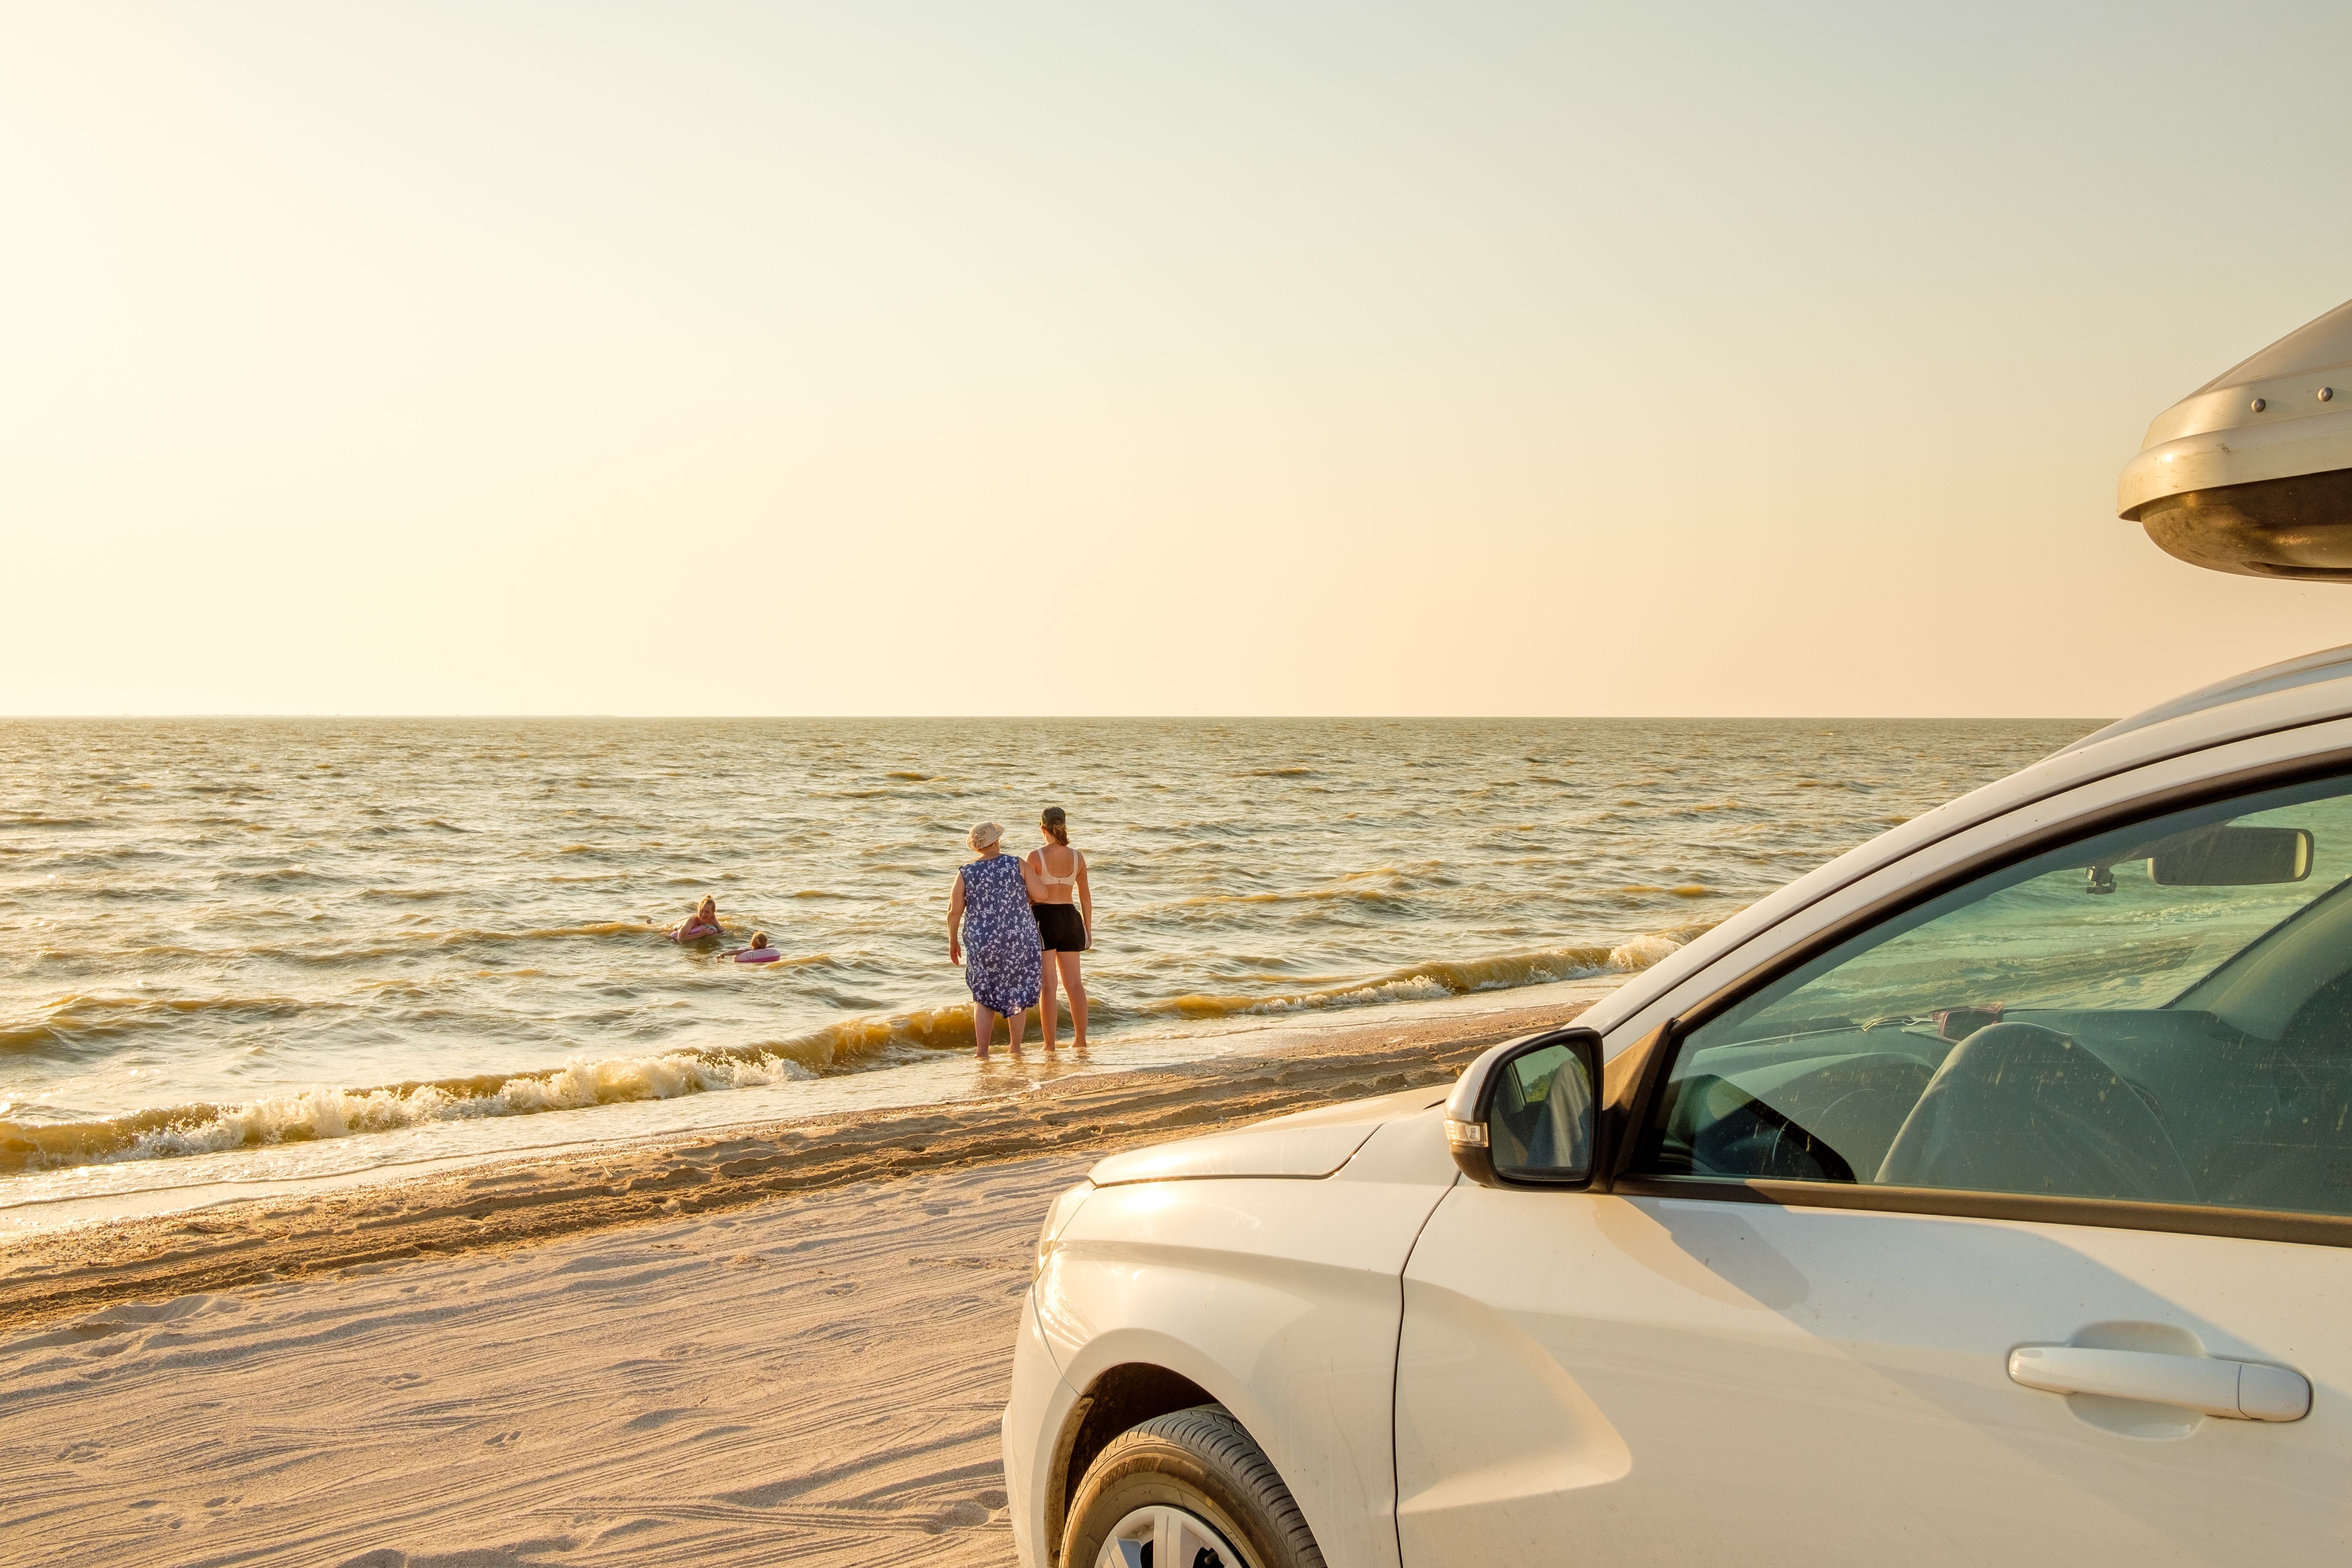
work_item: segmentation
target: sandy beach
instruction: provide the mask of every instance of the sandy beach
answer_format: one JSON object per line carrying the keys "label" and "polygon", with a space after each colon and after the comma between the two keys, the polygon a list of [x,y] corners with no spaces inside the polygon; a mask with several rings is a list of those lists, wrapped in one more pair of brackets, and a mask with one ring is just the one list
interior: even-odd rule
{"label": "sandy beach", "polygon": [[0,1278],[0,1463],[13,1480],[0,1511],[0,1558],[99,1564],[334,1564],[379,1568],[521,1568],[521,1564],[1009,1563],[996,1437],[1015,1309],[1044,1206],[1106,1152],[1366,1094],[1445,1081],[1483,1045],[1562,1018],[1554,1006],[1353,1028],[1267,1055],[1128,1073],[1073,1075],[994,1100],[753,1130],[75,1228],[18,1240]]}

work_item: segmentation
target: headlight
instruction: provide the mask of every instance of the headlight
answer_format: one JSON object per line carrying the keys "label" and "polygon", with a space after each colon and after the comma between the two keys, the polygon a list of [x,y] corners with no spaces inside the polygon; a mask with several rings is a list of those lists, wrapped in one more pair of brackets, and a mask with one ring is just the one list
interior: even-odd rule
{"label": "headlight", "polygon": [[1043,1271],[1057,1237],[1095,1189],[1090,1182],[1082,1182],[1060,1194],[1050,1207],[1040,1234],[1034,1260],[1033,1278]]}

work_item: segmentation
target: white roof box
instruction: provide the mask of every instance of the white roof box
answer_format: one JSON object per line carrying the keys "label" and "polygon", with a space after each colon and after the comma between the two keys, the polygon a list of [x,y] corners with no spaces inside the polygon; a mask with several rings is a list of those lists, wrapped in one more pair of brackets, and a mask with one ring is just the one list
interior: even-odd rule
{"label": "white roof box", "polygon": [[2153,542],[2178,558],[2215,570],[2254,576],[2352,581],[2352,302],[2347,302],[2267,347],[2167,410],[2150,425],[2141,452],[2124,468],[2117,498],[2120,516],[2141,523]]}

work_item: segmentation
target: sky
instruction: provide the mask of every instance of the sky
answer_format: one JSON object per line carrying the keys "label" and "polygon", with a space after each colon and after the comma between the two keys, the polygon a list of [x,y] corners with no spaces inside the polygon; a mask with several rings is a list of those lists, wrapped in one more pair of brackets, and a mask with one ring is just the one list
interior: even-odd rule
{"label": "sky", "polygon": [[2068,5],[824,4],[488,0],[0,4],[0,713],[1246,714],[2112,716],[2269,660],[2352,641],[2352,588],[2220,576],[2170,560],[2113,513],[2115,478],[2158,410],[2352,291],[2352,169],[2341,151],[2352,7]]}

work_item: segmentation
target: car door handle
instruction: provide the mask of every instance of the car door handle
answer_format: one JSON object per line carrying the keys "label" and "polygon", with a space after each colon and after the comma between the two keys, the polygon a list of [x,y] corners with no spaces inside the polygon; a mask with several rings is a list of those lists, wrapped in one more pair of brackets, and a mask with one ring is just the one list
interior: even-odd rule
{"label": "car door handle", "polygon": [[2061,1394],[2083,1394],[2189,1407],[2214,1416],[2272,1422],[2301,1420],[2310,1410],[2313,1391],[2306,1378],[2291,1369],[2223,1359],[2059,1345],[2023,1346],[2011,1352],[2007,1368],[2011,1380],[2024,1386]]}

